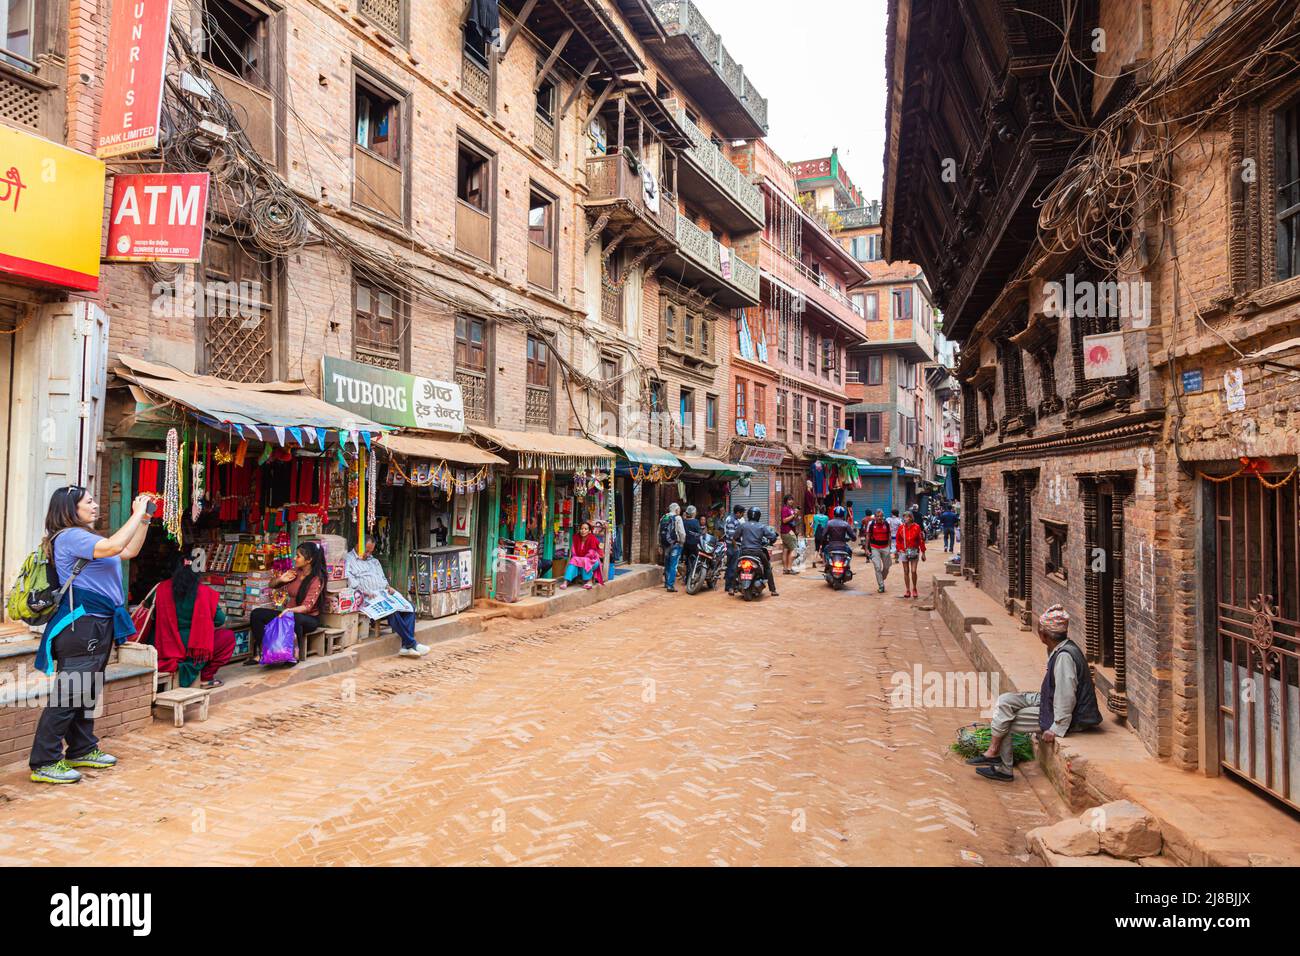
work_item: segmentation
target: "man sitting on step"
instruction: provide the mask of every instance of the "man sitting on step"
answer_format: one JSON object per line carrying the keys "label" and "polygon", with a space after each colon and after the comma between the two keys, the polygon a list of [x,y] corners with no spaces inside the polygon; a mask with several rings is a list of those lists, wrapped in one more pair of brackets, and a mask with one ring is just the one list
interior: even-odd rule
{"label": "man sitting on step", "polygon": [[1038,619],[1038,636],[1050,654],[1040,692],[1001,694],[997,700],[991,726],[992,734],[989,747],[983,755],[969,759],[967,763],[976,767],[979,775],[989,780],[1008,781],[1013,779],[1013,733],[1039,732],[1043,741],[1049,743],[1069,730],[1078,731],[1099,725],[1102,721],[1091,673],[1083,651],[1068,637],[1069,615],[1060,604],[1048,608]]}

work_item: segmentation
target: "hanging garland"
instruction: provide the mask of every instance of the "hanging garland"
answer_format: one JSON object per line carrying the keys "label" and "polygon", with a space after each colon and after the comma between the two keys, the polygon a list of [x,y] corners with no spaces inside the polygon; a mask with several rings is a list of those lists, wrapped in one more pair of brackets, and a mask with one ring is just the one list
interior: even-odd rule
{"label": "hanging garland", "polygon": [[180,544],[182,536],[180,508],[179,443],[179,437],[176,428],[170,428],[166,440],[166,462],[164,488],[163,523],[168,536]]}
{"label": "hanging garland", "polygon": [[192,501],[191,518],[193,522],[197,522],[201,515],[205,494],[204,473],[207,450],[207,438],[205,433],[204,442],[204,451],[201,458],[197,438],[194,443],[194,460],[191,467],[192,477]]}
{"label": "hanging garland", "polygon": [[378,469],[377,462],[373,460],[373,455],[368,465],[367,529],[373,529],[376,521],[377,479]]}
{"label": "hanging garland", "polygon": [[435,487],[441,490],[458,494],[464,494],[484,490],[491,466],[481,466],[478,471],[466,477],[468,473],[461,471],[453,472],[445,460],[432,468],[427,478],[423,478],[414,471],[407,473],[394,458],[390,463],[395,472],[406,484],[416,487]]}
{"label": "hanging garland", "polygon": [[1198,469],[1196,473],[1198,477],[1216,484],[1225,483],[1243,475],[1253,475],[1267,490],[1276,490],[1282,487],[1292,480],[1300,470],[1300,466],[1294,466],[1286,475],[1276,482],[1269,481],[1264,475],[1267,465],[1263,459],[1253,459],[1246,457],[1240,457],[1241,466],[1238,470],[1227,476],[1216,476],[1208,474]]}

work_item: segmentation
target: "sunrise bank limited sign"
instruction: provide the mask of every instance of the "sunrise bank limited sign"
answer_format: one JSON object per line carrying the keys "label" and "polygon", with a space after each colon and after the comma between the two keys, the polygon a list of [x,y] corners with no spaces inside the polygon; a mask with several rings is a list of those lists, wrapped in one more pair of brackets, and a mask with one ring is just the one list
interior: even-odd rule
{"label": "sunrise bank limited sign", "polygon": [[457,432],[464,432],[464,413],[462,393],[459,384],[438,381],[341,359],[325,356],[323,360],[323,398],[328,402],[372,421],[389,425]]}

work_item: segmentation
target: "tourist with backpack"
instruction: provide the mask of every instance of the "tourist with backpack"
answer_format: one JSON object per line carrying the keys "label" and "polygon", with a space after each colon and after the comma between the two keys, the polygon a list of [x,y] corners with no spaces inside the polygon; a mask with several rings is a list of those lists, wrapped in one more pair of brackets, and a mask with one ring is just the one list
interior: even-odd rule
{"label": "tourist with backpack", "polygon": [[677,571],[686,537],[685,526],[682,518],[680,505],[675,502],[669,505],[668,513],[661,518],[659,530],[659,540],[664,556],[664,581],[666,591],[676,593],[675,584]]}
{"label": "tourist with backpack", "polygon": [[876,509],[874,515],[863,522],[862,536],[863,546],[873,565],[879,593],[885,593],[885,584],[891,565],[891,554],[894,536],[890,524],[886,518],[883,509]]}
{"label": "tourist with backpack", "polygon": [[131,517],[107,539],[92,532],[101,510],[88,490],[77,485],[55,489],[48,506],[42,548],[49,561],[50,583],[59,587],[50,617],[37,650],[35,666],[45,674],[57,674],[51,688],[51,701],[38,720],[29,762],[32,782],[57,784],[76,783],[82,778],[78,768],[107,769],[117,764],[117,759],[99,749],[92,716],[112,647],[135,633],[123,590],[121,561],[138,555],[144,543],[150,519],[151,495],[140,495],[133,501]]}

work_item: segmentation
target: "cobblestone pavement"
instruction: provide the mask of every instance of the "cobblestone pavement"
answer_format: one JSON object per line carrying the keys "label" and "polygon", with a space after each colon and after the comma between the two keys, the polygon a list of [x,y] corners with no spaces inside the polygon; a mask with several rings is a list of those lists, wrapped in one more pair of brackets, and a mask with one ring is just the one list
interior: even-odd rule
{"label": "cobblestone pavement", "polygon": [[0,864],[285,864],[891,864],[992,865],[1027,863],[1023,832],[1061,815],[1042,784],[982,782],[947,749],[955,727],[978,718],[977,709],[891,708],[891,676],[900,671],[969,671],[972,666],[928,612],[895,596],[902,580],[881,596],[861,572],[849,590],[833,594],[812,572],[780,578],[781,596],[746,605],[717,592],[693,597],[650,588],[539,622],[495,620],[478,636],[437,645],[423,660],[393,658],[218,708],[209,721],[175,730],[157,721],[149,730],[110,741],[122,764],[71,787],[36,787],[18,765],[0,772]]}

